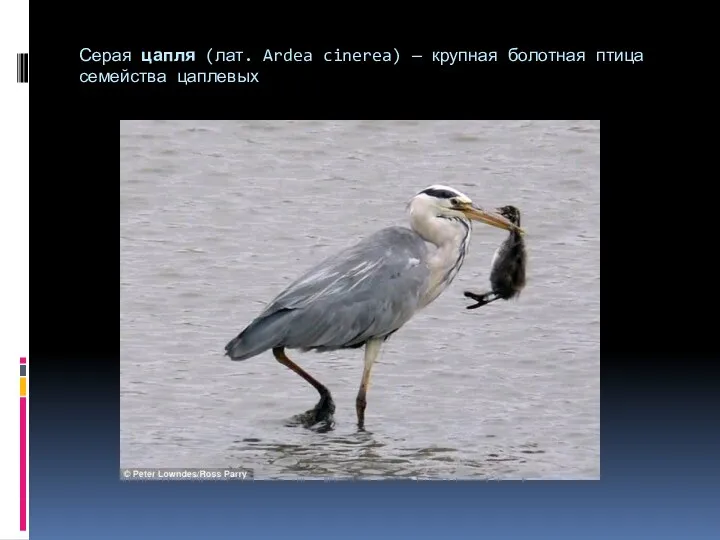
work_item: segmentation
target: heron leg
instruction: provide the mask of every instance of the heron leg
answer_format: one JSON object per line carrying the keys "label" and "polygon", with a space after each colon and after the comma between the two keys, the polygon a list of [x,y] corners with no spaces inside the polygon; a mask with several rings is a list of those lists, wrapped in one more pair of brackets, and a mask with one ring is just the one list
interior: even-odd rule
{"label": "heron leg", "polygon": [[314,408],[306,413],[306,423],[311,425],[320,421],[328,419],[335,411],[335,405],[328,389],[286,356],[283,346],[273,349],[273,353],[276,360],[296,373],[313,386],[320,393],[320,400]]}
{"label": "heron leg", "polygon": [[356,409],[359,429],[364,430],[364,416],[367,403],[366,397],[370,382],[371,371],[380,351],[382,343],[382,339],[371,339],[365,344],[364,361],[364,366],[363,373],[359,390],[356,400]]}

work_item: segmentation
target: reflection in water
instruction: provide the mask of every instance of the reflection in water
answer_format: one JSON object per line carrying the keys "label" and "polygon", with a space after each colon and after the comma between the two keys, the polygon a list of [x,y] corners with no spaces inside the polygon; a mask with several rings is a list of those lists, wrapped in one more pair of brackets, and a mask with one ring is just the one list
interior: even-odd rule
{"label": "reflection in water", "polygon": [[434,445],[420,448],[404,447],[399,441],[388,438],[380,438],[367,431],[358,431],[353,433],[343,434],[330,433],[305,444],[290,444],[252,438],[236,439],[228,450],[228,461],[242,466],[248,463],[256,464],[255,478],[260,480],[304,478],[322,480],[367,479],[479,479],[512,478],[516,468],[512,465],[526,463],[527,454],[544,454],[535,442],[505,450],[494,448],[481,459],[465,459],[453,448]]}

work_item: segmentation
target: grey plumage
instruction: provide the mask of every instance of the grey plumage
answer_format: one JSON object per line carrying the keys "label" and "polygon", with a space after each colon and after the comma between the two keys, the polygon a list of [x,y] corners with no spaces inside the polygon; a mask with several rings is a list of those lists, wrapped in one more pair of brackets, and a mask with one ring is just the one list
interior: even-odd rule
{"label": "grey plumage", "polygon": [[325,351],[361,347],[370,337],[386,337],[398,329],[410,319],[416,310],[422,293],[428,283],[430,273],[426,263],[428,247],[418,234],[404,227],[391,227],[379,231],[356,244],[323,261],[299,278],[271,302],[249,326],[226,346],[226,352],[234,360],[244,360],[272,348],[281,347],[292,349]]}

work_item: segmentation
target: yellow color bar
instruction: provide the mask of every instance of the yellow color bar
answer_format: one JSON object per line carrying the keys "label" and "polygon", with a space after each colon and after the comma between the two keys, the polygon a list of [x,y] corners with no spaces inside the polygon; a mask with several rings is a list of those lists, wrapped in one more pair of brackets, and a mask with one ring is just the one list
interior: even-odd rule
{"label": "yellow color bar", "polygon": [[26,382],[26,378],[21,376],[20,381],[20,394],[21,398],[26,396],[26,391],[27,387]]}

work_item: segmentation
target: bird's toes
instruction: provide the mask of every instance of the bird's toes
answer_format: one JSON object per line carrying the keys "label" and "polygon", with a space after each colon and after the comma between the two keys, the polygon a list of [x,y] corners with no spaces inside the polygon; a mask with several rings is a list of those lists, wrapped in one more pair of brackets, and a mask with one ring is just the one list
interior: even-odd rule
{"label": "bird's toes", "polygon": [[320,421],[309,427],[309,429],[318,433],[326,433],[332,431],[334,428],[335,424],[331,416],[329,418]]}
{"label": "bird's toes", "polygon": [[313,429],[314,431],[323,432],[331,430],[334,426],[334,420],[333,416],[335,411],[335,405],[330,395],[322,397],[314,408],[295,416],[286,424],[290,427],[301,425],[306,428]]}
{"label": "bird's toes", "polygon": [[333,412],[327,408],[315,408],[308,411],[302,415],[303,419],[302,420],[304,427],[319,432],[325,432],[330,430],[333,428],[334,424]]}

